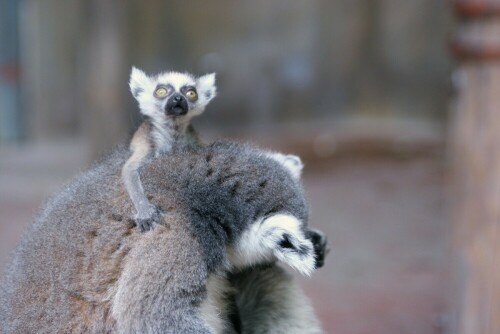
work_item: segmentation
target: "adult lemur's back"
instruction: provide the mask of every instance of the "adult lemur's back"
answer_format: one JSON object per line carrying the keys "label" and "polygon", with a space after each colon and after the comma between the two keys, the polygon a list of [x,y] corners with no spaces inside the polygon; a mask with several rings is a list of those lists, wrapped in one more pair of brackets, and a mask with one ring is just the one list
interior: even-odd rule
{"label": "adult lemur's back", "polygon": [[[115,152],[101,163],[78,177],[60,193],[50,200],[26,233],[15,253],[14,258],[3,283],[0,304],[0,329],[2,333],[71,332],[95,331],[102,328],[90,328],[76,316],[72,322],[72,315],[80,315],[103,319],[102,331],[113,327],[113,322],[105,304],[109,304],[111,286],[109,282],[117,279],[116,275],[124,257],[130,249],[131,228],[121,217],[113,216],[114,211],[110,205],[114,198],[120,199],[122,193],[116,185],[120,178],[119,171],[128,154],[124,149]],[[64,319],[66,324],[55,323],[57,318]],[[116,270],[100,270],[106,265]],[[105,263],[97,266],[103,259]]]}
{"label": "adult lemur's back", "polygon": [[[60,194],[52,199],[25,236],[16,253],[3,285],[0,314],[1,332],[10,333],[76,332],[205,333],[221,332],[225,325],[216,317],[224,312],[220,296],[211,294],[212,287],[225,283],[225,269],[241,269],[257,263],[272,263],[276,258],[306,273],[314,268],[314,254],[311,243],[304,235],[307,209],[300,185],[284,166],[291,162],[249,147],[233,144],[215,144],[192,152],[176,152],[147,166],[143,172],[144,187],[152,202],[165,209],[164,224],[147,233],[139,233],[127,219],[133,209],[121,184],[120,169],[129,154],[119,150],[106,160],[78,178]],[[313,315],[307,320],[310,332],[319,332],[318,325]]]}

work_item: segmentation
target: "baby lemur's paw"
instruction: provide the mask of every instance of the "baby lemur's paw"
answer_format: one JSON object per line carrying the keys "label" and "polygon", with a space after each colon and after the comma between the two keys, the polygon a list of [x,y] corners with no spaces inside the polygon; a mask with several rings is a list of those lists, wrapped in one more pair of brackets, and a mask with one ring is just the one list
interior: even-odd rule
{"label": "baby lemur's paw", "polygon": [[145,216],[140,217],[136,217],[135,220],[136,225],[140,230],[141,232],[145,232],[153,229],[155,224],[160,224],[162,220],[163,213],[161,209],[160,208],[156,206],[152,206],[151,210],[147,211],[150,213]]}
{"label": "baby lemur's paw", "polygon": [[313,245],[315,254],[315,264],[316,268],[320,268],[324,265],[325,257],[329,253],[328,242],[326,235],[322,232],[318,230],[313,229],[309,229],[306,233],[308,238],[310,239]]}

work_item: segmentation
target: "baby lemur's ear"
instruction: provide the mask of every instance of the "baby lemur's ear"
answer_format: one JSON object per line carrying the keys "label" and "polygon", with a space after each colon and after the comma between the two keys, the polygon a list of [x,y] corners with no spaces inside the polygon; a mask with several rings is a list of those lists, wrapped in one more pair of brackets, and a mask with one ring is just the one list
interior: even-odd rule
{"label": "baby lemur's ear", "polygon": [[141,70],[135,67],[132,67],[129,83],[130,89],[132,93],[133,96],[137,99],[141,93],[142,93],[149,88],[149,87],[152,83],[151,79]]}
{"label": "baby lemur's ear", "polygon": [[267,156],[273,159],[279,163],[288,170],[295,179],[300,179],[301,175],[304,165],[299,157],[295,155],[289,154],[287,155],[279,153],[273,152],[267,152]]}
{"label": "baby lemur's ear", "polygon": [[216,74],[214,73],[210,73],[212,74],[207,74],[198,78],[197,81],[197,87],[199,95],[203,99],[204,99],[206,103],[210,102],[216,95],[217,94],[217,90],[215,84],[215,78]]}

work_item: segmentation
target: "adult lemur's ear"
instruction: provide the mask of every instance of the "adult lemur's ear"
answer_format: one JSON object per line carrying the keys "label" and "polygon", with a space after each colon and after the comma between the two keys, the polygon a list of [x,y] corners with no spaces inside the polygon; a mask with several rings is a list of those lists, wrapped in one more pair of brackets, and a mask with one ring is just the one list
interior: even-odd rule
{"label": "adult lemur's ear", "polygon": [[215,84],[215,73],[210,73],[212,74],[207,74],[198,78],[197,81],[197,87],[199,96],[207,103],[211,101],[216,95],[217,94],[217,90]]}
{"label": "adult lemur's ear", "polygon": [[132,67],[129,83],[130,89],[132,93],[133,96],[137,99],[141,93],[143,93],[151,84],[151,79],[141,70],[135,67]]}
{"label": "adult lemur's ear", "polygon": [[273,152],[267,152],[267,156],[277,161],[288,170],[295,179],[300,179],[302,171],[304,166],[299,156],[289,154],[287,155],[279,153]]}

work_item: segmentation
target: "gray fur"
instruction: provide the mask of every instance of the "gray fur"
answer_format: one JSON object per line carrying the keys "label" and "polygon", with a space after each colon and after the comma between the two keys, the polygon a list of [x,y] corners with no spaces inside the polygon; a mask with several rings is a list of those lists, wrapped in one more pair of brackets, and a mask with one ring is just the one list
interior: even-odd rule
{"label": "gray fur", "polygon": [[275,264],[251,268],[231,275],[230,279],[235,289],[236,303],[242,322],[242,334],[317,334],[322,333],[321,327],[307,298],[290,274]]}
{"label": "gray fur", "polygon": [[148,233],[140,233],[127,218],[133,209],[121,181],[120,169],[130,153],[122,148],[76,179],[48,203],[32,227],[28,230],[19,246],[3,283],[0,300],[0,321],[2,333],[69,333],[82,332],[101,333],[110,332],[133,333],[215,333],[216,329],[201,310],[211,293],[207,288],[209,280],[219,277],[224,280],[224,272],[232,267],[226,255],[226,247],[234,244],[251,223],[267,215],[285,212],[303,221],[302,229],[306,228],[308,211],[301,186],[280,163],[268,157],[259,150],[244,145],[217,143],[191,152],[179,149],[146,165],[142,173],[145,192],[153,203],[164,210],[163,224]]}

